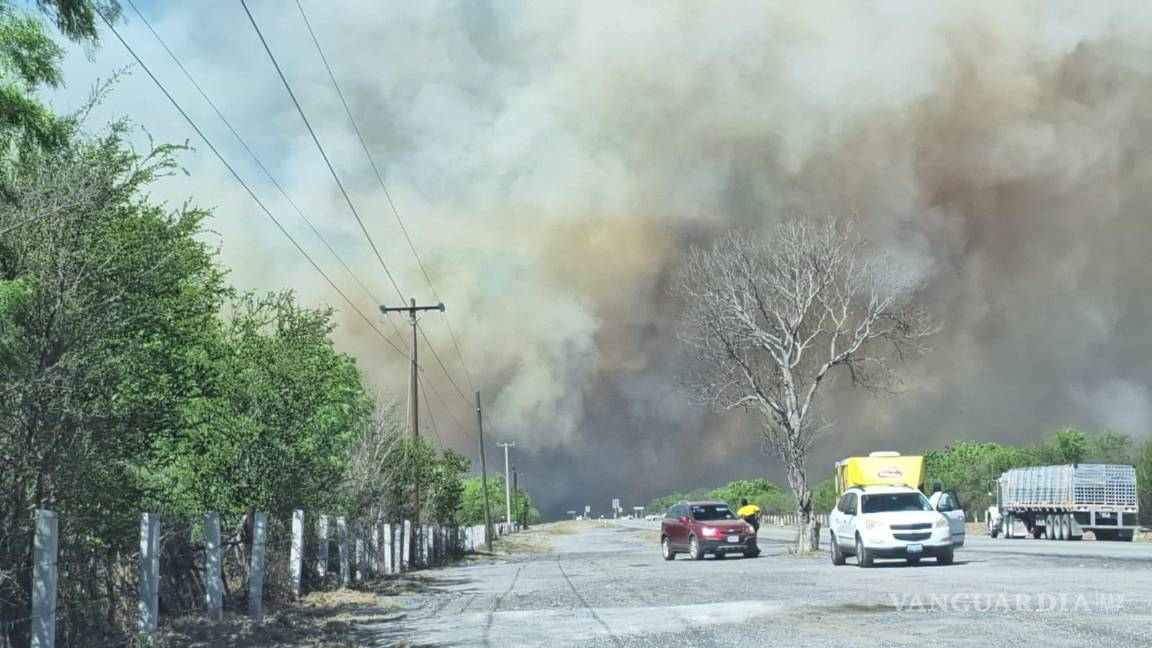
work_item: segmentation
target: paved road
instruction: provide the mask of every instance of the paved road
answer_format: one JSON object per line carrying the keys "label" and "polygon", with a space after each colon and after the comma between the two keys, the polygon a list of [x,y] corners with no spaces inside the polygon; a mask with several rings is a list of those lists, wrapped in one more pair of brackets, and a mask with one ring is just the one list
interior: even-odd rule
{"label": "paved road", "polygon": [[907,567],[897,561],[864,571],[853,566],[833,567],[828,560],[788,556],[789,530],[763,529],[761,558],[665,562],[660,558],[650,523],[636,522],[626,526],[593,529],[577,534],[552,536],[556,552],[430,571],[427,591],[387,601],[401,607],[389,621],[366,628],[362,639],[366,645],[503,646],[652,646],[718,647],[723,646],[982,646],[1014,644],[1152,646],[1152,545],[973,539],[970,547],[958,553],[956,565]]}
{"label": "paved road", "polygon": [[[1022,533],[1012,539],[999,538],[993,539],[985,535],[967,535],[964,551],[965,555],[1020,555],[1148,561],[1152,559],[1152,544],[1141,542],[1098,542],[1093,540],[1077,541],[1050,541],[1043,539],[1024,538]],[[795,537],[795,530],[789,528],[771,527],[762,527],[758,536],[764,541],[778,542],[789,541]],[[659,529],[659,523],[642,521],[624,521],[623,524],[640,529]],[[827,535],[822,540],[822,547],[827,548]]]}

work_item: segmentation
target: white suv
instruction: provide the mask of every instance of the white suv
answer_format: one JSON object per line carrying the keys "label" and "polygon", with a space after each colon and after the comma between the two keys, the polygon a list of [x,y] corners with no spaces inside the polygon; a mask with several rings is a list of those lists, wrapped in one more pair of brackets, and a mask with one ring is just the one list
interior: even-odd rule
{"label": "white suv", "polygon": [[964,544],[964,515],[952,494],[934,494],[935,506],[918,490],[904,486],[867,486],[851,488],[843,494],[829,517],[832,563],[843,566],[847,555],[855,555],[859,566],[868,568],[876,558],[903,558],[910,564],[917,564],[923,556],[934,557],[939,564],[951,564],[954,559],[954,549]]}

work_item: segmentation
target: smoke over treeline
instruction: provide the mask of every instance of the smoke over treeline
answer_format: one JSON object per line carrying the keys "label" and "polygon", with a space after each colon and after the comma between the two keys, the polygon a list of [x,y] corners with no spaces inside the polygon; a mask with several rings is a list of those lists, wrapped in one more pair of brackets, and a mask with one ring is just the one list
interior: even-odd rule
{"label": "smoke over treeline", "polygon": [[[640,3],[380,2],[304,3],[448,312],[479,388],[486,393],[494,437],[515,439],[525,484],[552,515],[587,503],[604,510],[611,496],[639,504],[658,493],[752,476],[780,477],[759,450],[753,416],[714,416],[689,403],[676,387],[681,365],[667,280],[686,248],[731,228],[762,229],[784,214],[857,216],[872,238],[925,278],[924,295],[943,325],[929,356],[906,367],[907,394],[882,401],[837,386],[829,430],[811,469],[818,480],[834,457],[881,447],[913,452],[960,438],[1029,441],[1065,424],[1148,435],[1152,230],[1147,221],[1152,198],[1151,11],[1145,3],[971,2]],[[149,17],[291,185],[293,193],[385,300],[395,300],[237,7],[190,4],[155,7]],[[354,139],[293,6],[264,1],[253,6],[365,214],[402,289],[425,301],[432,299]],[[223,254],[239,284],[295,286],[309,299],[339,304],[206,155],[188,160],[191,178],[172,180],[171,195],[216,205]],[[404,396],[405,370],[346,312],[340,339],[378,386]],[[160,137],[190,137],[142,79],[133,77],[105,108],[132,116]],[[472,414],[426,355],[427,379],[453,404],[458,422],[434,409],[444,444],[472,450]],[[192,104],[193,100],[137,20],[126,31]],[[426,326],[443,359],[458,372],[443,324],[432,318]],[[119,64],[123,53],[107,45],[96,63]]]}

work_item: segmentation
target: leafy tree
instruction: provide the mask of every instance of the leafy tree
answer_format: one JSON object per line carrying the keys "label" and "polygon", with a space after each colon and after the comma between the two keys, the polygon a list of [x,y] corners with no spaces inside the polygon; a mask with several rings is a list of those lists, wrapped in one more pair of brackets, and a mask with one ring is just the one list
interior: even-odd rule
{"label": "leafy tree", "polygon": [[818,512],[823,513],[828,513],[835,507],[838,495],[834,479],[828,479],[817,484],[813,491],[813,509]]}
{"label": "leafy tree", "polygon": [[461,514],[465,485],[462,476],[469,470],[470,462],[465,456],[450,449],[445,449],[442,458],[438,460],[432,470],[433,475],[431,485],[432,496],[430,504],[432,519],[443,524],[455,523]]}
{"label": "leafy tree", "polygon": [[1145,441],[1135,461],[1137,477],[1139,516],[1142,525],[1152,528],[1152,441]]}
{"label": "leafy tree", "polygon": [[[480,477],[465,479],[459,521],[466,525],[478,525],[484,523],[483,490]],[[490,507],[490,521],[494,523],[505,521],[507,507],[504,476],[500,473],[488,478],[488,492]],[[512,508],[514,518],[524,524],[536,524],[540,518],[539,512],[533,504],[530,496],[525,489],[518,487],[512,490]]]}
{"label": "leafy tree", "polygon": [[1071,428],[1058,430],[1051,439],[1024,449],[1030,457],[1031,465],[1056,465],[1080,463],[1084,462],[1088,447],[1087,436],[1081,431]]}
{"label": "leafy tree", "polygon": [[372,409],[353,359],[334,350],[330,335],[333,329],[331,309],[300,308],[291,293],[283,292],[260,297],[250,294],[241,295],[230,304],[231,315],[218,327],[219,333],[205,352],[202,376],[204,394],[186,407],[187,427],[178,434],[160,439],[157,448],[159,468],[151,476],[161,502],[184,511],[240,511],[247,505],[281,516],[296,508],[325,511],[337,505],[333,484],[342,480],[353,431],[367,424]]}
{"label": "leafy tree", "polygon": [[1084,463],[1122,464],[1134,465],[1137,461],[1139,449],[1131,437],[1122,433],[1110,431],[1087,437]]}

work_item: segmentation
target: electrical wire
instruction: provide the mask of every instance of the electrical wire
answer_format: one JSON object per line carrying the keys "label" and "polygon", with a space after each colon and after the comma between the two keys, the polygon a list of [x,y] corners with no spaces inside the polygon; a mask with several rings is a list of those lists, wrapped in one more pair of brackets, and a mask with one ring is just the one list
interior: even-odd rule
{"label": "electrical wire", "polygon": [[195,122],[110,22],[101,12],[97,12],[104,23],[117,39],[197,134],[229,172],[283,235],[290,241],[293,246],[357,314],[397,353],[410,361],[410,357],[390,340],[351,300],[343,290],[333,281],[273,214],[203,132]]}
{"label": "electrical wire", "polygon": [[[379,169],[347,101],[308,17],[300,1],[296,0],[297,7],[313,43],[364,153],[385,196],[388,204],[421,271],[429,288],[437,302],[442,301],[398,211]],[[462,354],[458,340],[445,314],[441,311],[441,317],[451,338],[466,379],[474,393],[476,388]],[[454,384],[458,392],[462,391]],[[444,367],[446,374],[448,368]]]}
{"label": "electrical wire", "polygon": [[262,45],[295,107],[340,191],[390,282],[395,289],[400,300],[404,302],[404,296],[383,258],[375,242],[369,233],[365,224],[333,166],[284,73],[258,25],[245,0],[241,0],[241,4]]}
{"label": "electrical wire", "polygon": [[[212,110],[285,200],[369,298],[376,304],[383,303],[349,266],[313,223],[303,212],[258,156],[225,116],[215,103],[154,28],[132,0],[128,0],[128,4],[153,36]],[[395,323],[389,320],[394,330],[403,342],[405,337],[400,335]]]}

